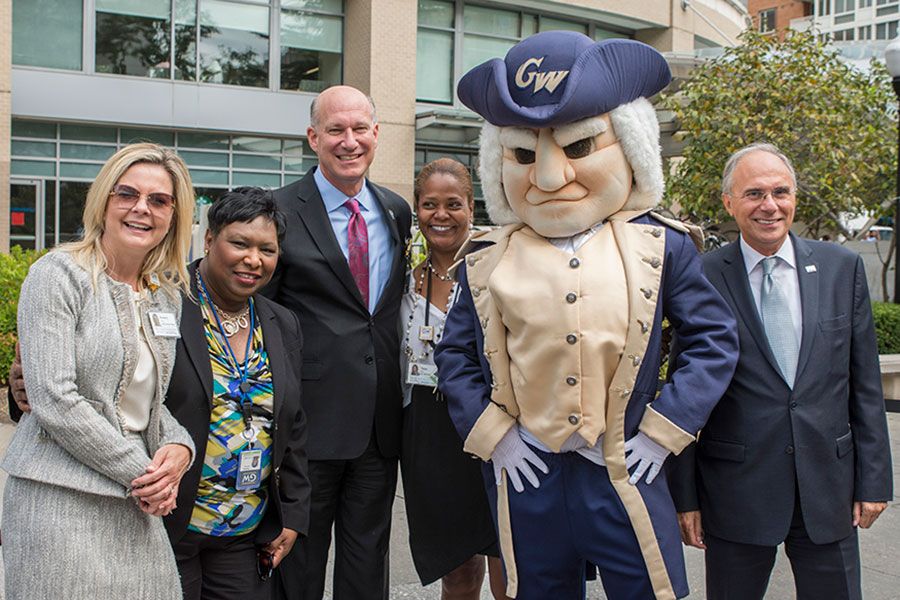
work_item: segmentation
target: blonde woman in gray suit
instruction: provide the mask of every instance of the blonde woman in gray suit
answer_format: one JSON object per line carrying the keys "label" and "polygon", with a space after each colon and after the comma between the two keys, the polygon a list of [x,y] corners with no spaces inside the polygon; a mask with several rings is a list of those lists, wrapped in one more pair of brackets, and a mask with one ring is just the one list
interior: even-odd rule
{"label": "blonde woman in gray suit", "polygon": [[186,258],[194,205],[192,185],[186,165],[171,151],[153,144],[134,144],[121,149],[105,163],[86,196],[83,239],[60,247],[35,262],[21,289],[18,316],[23,372],[33,412],[23,417],[1,466],[10,474],[3,499],[3,548],[7,599],[107,599],[180,600],[181,590],[174,558],[160,517],[174,508],[179,481],[194,457],[193,441],[162,404],[174,361],[182,292],[187,289]]}

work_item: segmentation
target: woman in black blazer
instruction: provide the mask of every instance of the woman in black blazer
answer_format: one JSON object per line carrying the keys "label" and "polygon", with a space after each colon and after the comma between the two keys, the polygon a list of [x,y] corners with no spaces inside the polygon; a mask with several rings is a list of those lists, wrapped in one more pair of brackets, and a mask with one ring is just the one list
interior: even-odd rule
{"label": "woman in black blazer", "polygon": [[175,510],[164,520],[176,555],[186,599],[268,597],[271,572],[289,551],[298,537],[307,535],[310,493],[306,453],[306,424],[300,401],[301,330],[294,313],[255,293],[269,281],[276,264],[285,221],[270,193],[257,188],[240,188],[223,196],[210,208],[204,258],[190,265],[193,296],[184,300],[176,360],[166,403],[173,415],[189,431],[197,449],[197,458],[182,480]]}

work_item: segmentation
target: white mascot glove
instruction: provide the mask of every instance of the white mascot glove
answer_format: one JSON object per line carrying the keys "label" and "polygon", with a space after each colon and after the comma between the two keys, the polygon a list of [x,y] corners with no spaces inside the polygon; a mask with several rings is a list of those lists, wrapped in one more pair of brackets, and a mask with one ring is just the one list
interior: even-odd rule
{"label": "white mascot glove", "polygon": [[638,432],[635,436],[625,442],[626,467],[629,471],[635,464],[637,467],[629,479],[629,484],[636,485],[646,473],[646,483],[651,484],[661,469],[669,451],[642,432]]}
{"label": "white mascot glove", "polygon": [[535,489],[539,488],[539,480],[532,466],[536,467],[546,474],[549,470],[545,463],[531,449],[520,437],[518,425],[513,425],[496,446],[491,456],[496,482],[499,487],[502,481],[501,473],[504,468],[516,492],[525,491],[521,476],[525,477]]}

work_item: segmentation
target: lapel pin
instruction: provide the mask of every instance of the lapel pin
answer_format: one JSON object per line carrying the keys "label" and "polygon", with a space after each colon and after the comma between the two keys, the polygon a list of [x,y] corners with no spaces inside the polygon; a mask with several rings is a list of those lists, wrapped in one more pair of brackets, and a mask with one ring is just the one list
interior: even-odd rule
{"label": "lapel pin", "polygon": [[807,273],[813,273],[817,271],[816,265],[807,265],[806,264],[805,269]]}

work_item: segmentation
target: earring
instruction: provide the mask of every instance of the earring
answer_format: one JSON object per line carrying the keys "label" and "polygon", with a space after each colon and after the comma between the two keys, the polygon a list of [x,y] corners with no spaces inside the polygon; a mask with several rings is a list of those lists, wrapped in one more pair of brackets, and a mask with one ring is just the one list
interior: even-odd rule
{"label": "earring", "polygon": [[209,252],[209,248],[207,247],[208,248],[204,248],[204,256],[207,256]]}

